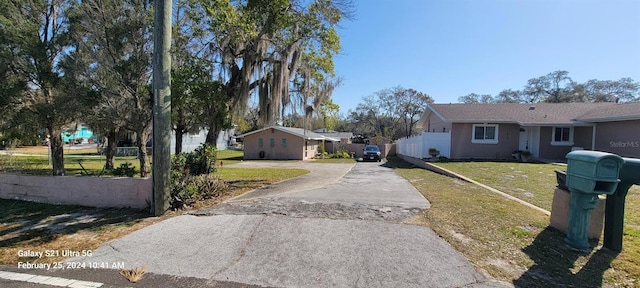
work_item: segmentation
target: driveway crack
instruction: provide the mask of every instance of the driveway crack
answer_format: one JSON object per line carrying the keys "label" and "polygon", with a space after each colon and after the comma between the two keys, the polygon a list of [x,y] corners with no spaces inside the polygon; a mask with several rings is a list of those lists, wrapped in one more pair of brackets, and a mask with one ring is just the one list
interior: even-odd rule
{"label": "driveway crack", "polygon": [[108,246],[115,251],[119,253],[122,253],[119,249],[114,246],[113,245],[112,243],[108,243]]}
{"label": "driveway crack", "polygon": [[265,214],[260,220],[253,228],[251,233],[240,250],[239,254],[228,266],[223,268],[219,270],[214,273],[211,279],[215,278],[218,275],[228,270],[237,264],[245,255],[247,247],[249,246],[257,232],[258,228],[260,227],[267,217]]}

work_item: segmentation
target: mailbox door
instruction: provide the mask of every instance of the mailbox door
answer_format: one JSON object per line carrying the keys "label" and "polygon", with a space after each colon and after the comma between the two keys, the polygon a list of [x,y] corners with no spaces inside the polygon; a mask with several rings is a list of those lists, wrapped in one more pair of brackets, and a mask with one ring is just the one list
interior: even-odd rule
{"label": "mailbox door", "polygon": [[600,178],[604,178],[617,179],[620,168],[618,161],[617,161],[613,159],[604,159],[597,163],[597,168],[596,177]]}
{"label": "mailbox door", "polygon": [[595,175],[597,169],[596,168],[596,163],[591,161],[584,161],[569,159],[568,161],[567,172],[576,175],[591,176]]}

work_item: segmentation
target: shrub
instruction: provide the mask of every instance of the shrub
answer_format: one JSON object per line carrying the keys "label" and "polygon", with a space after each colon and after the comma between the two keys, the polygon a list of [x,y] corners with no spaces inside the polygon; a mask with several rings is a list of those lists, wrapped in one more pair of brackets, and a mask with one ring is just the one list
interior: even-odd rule
{"label": "shrub", "polygon": [[228,191],[228,186],[220,177],[211,174],[195,175],[186,175],[182,175],[177,177],[172,177],[171,188],[170,207],[174,210],[181,209],[185,207],[191,206],[197,202],[204,200],[222,196]]}
{"label": "shrub", "polygon": [[351,158],[351,156],[349,152],[345,150],[341,150],[331,155],[331,158]]}
{"label": "shrub", "polygon": [[328,153],[326,152],[325,148],[325,144],[324,139],[320,145],[319,144],[318,151],[319,155],[323,158],[325,158],[325,155],[326,157]]}
{"label": "shrub", "polygon": [[189,176],[185,176],[183,177],[172,177],[172,181],[170,187],[171,192],[170,201],[170,205],[171,209],[176,210],[192,204],[196,200],[193,200],[198,193],[198,188]]}
{"label": "shrub", "polygon": [[209,174],[205,174],[192,177],[200,195],[200,200],[208,199],[222,196],[226,193],[228,186],[220,177],[215,175]]}
{"label": "shrub", "polygon": [[215,172],[216,147],[210,144],[203,144],[193,152],[187,153],[180,153],[174,156],[172,160],[172,168],[186,174],[195,175],[209,174]]}
{"label": "shrub", "polygon": [[215,171],[216,148],[212,145],[208,144],[204,144],[193,152],[173,155],[171,162],[171,191],[170,204],[171,208],[175,210],[190,206],[199,201],[221,196],[228,191],[228,187],[224,181],[217,176],[210,174]]}
{"label": "shrub", "polygon": [[135,167],[132,166],[132,163],[126,162],[127,163],[123,163],[118,167],[112,170],[111,173],[114,176],[120,176],[133,177],[137,173]]}

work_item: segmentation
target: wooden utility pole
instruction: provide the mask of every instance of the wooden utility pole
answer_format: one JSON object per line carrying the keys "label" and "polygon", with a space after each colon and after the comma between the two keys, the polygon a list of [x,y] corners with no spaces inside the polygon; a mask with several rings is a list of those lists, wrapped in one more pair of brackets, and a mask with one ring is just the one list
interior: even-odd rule
{"label": "wooden utility pole", "polygon": [[170,185],[170,142],[171,120],[171,57],[170,53],[171,41],[172,9],[172,0],[155,0],[154,37],[153,72],[153,158],[152,169],[153,191],[153,203],[151,209],[151,214],[155,216],[159,216],[165,213],[169,209]]}

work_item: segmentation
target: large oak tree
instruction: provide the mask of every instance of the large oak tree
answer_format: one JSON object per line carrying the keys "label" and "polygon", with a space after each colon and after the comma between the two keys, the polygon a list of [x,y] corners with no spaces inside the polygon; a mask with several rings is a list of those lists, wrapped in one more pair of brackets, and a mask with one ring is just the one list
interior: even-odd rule
{"label": "large oak tree", "polygon": [[[195,4],[193,16],[212,37],[210,43],[212,61],[220,63],[217,70],[226,101],[230,107],[244,111],[251,96],[257,93],[260,125],[264,126],[271,125],[283,120],[286,107],[300,107],[305,113],[314,102],[313,98],[318,98],[322,95],[313,91],[321,91],[327,76],[333,76],[333,57],[340,49],[337,25],[345,17],[349,17],[353,11],[350,0],[331,1],[327,0],[301,1],[297,0],[284,0],[264,1],[254,0],[244,1],[214,0]],[[209,132],[217,136],[219,129],[211,126]],[[319,102],[315,100],[316,107],[321,107]]]}

